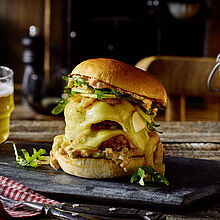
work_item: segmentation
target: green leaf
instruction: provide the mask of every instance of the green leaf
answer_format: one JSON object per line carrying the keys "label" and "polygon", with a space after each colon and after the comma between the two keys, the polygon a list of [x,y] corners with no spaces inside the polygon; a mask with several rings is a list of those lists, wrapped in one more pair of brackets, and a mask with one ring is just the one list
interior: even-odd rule
{"label": "green leaf", "polygon": [[64,109],[68,102],[69,102],[68,99],[64,99],[60,101],[56,107],[52,110],[52,114],[56,115],[59,114],[64,111]]}
{"label": "green leaf", "polygon": [[133,174],[130,180],[131,183],[137,182],[138,183],[142,186],[146,185],[145,184],[144,182],[146,175],[149,175],[151,177],[151,181],[154,183],[162,183],[168,186],[169,185],[169,181],[161,174],[157,172],[152,168],[147,166],[143,166],[139,168],[136,173]]}
{"label": "green leaf", "polygon": [[[95,87],[94,91],[97,96],[97,99],[101,100],[105,97],[106,93],[108,95],[115,95],[115,93],[110,88],[96,89]],[[115,98],[115,96],[112,97]]]}
{"label": "green leaf", "polygon": [[21,150],[24,156],[26,161],[29,162],[30,160],[30,158],[29,154],[26,149],[23,149]]}
{"label": "green leaf", "polygon": [[45,149],[41,149],[37,152],[35,148],[33,148],[33,152],[35,152],[32,154],[36,155],[37,154],[38,155],[36,159],[43,160],[44,158],[45,157],[40,155],[43,154],[47,153],[46,152]]}
{"label": "green leaf", "polygon": [[159,127],[160,125],[161,124],[156,124],[153,122],[151,123],[153,127]]}
{"label": "green leaf", "polygon": [[17,149],[15,143],[13,145],[14,150],[17,163],[21,165],[21,166],[25,166],[27,163],[27,161],[20,156],[18,154]]}
{"label": "green leaf", "polygon": [[62,78],[67,84],[69,80],[68,76],[62,76]]}
{"label": "green leaf", "polygon": [[147,128],[151,131],[155,131],[161,134],[164,132],[159,131],[156,129],[155,128],[155,127],[159,127],[161,125],[158,125],[153,122],[149,123],[147,121]]}
{"label": "green leaf", "polygon": [[122,93],[121,93],[116,90],[112,90],[111,93],[117,95],[115,96],[119,98],[123,96]]}
{"label": "green leaf", "polygon": [[88,86],[88,82],[87,84],[80,76],[74,75],[73,76],[74,87],[76,87],[84,85]]}
{"label": "green leaf", "polygon": [[70,89],[66,89],[65,88],[64,93],[71,94],[71,90]]}
{"label": "green leaf", "polygon": [[100,152],[96,152],[92,155],[95,159],[96,158],[100,157],[101,153]]}
{"label": "green leaf", "polygon": [[141,179],[137,182],[141,185],[144,186],[144,181],[145,175],[146,177],[145,170],[143,168],[139,168],[137,172],[137,174],[140,178]]}
{"label": "green leaf", "polygon": [[24,158],[22,158],[22,157],[18,155],[17,149],[15,144],[14,142],[13,146],[15,154],[16,160],[17,161],[19,165],[24,166],[28,166],[33,167],[35,168],[39,166],[36,162],[33,161],[36,159],[42,160],[43,158],[44,157],[41,155],[46,153],[46,150],[44,149],[40,149],[38,152],[34,147],[33,150],[33,154],[34,155],[30,156],[26,149],[23,149],[21,150],[24,156]]}
{"label": "green leaf", "polygon": [[133,174],[130,180],[131,183],[138,182],[138,176],[137,172]]}
{"label": "green leaf", "polygon": [[56,107],[52,110],[52,114],[56,115],[59,114],[64,111],[65,107],[68,103],[68,101],[69,103],[68,98],[73,97],[76,93],[77,95],[77,92],[68,90],[69,95],[64,99],[60,101]]}
{"label": "green leaf", "polygon": [[153,109],[157,108],[159,110],[163,110],[166,108],[162,107],[161,108],[161,104],[160,106],[157,102],[152,102],[151,111],[152,113]]}
{"label": "green leaf", "polygon": [[104,94],[101,90],[95,89],[95,94],[97,95],[97,99],[102,100],[104,96]]}
{"label": "green leaf", "polygon": [[153,176],[152,174],[152,182],[159,183],[163,183],[168,186],[169,184],[168,180],[162,175],[157,173],[156,172]]}

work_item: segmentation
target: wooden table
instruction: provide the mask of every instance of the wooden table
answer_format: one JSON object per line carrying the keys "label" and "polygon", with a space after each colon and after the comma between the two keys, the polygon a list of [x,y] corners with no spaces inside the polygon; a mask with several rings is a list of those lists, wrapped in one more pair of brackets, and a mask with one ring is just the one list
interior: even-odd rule
{"label": "wooden table", "polygon": [[[161,126],[158,128],[165,133],[159,134],[166,150],[166,155],[207,159],[216,160],[220,160],[220,122],[160,122]],[[13,116],[11,123],[11,128],[9,140],[14,141],[50,142],[52,142],[55,135],[64,133],[65,124],[63,119],[59,120],[55,120],[51,117],[41,118],[38,120],[33,116],[34,120],[26,119],[18,120]],[[211,206],[207,204],[207,208],[198,209],[192,212],[179,214],[167,213],[166,214],[168,220],[181,219],[191,219],[195,220],[204,218],[209,219],[220,219],[220,203],[219,200]]]}
{"label": "wooden table", "polygon": [[[160,122],[159,130],[164,132],[160,136],[161,140],[163,143],[166,151],[166,155],[188,157],[205,159],[209,159],[220,160],[220,122]],[[11,128],[9,140],[23,141],[42,142],[52,142],[55,135],[63,134],[65,126],[64,120],[54,120],[50,119],[49,121],[45,120],[11,120]]]}

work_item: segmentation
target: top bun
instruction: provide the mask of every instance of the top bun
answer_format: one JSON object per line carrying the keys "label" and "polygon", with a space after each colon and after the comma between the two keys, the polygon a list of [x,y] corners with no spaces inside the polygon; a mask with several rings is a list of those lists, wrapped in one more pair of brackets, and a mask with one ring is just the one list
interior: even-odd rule
{"label": "top bun", "polygon": [[76,74],[94,78],[110,85],[116,87],[120,88],[128,92],[137,94],[146,98],[155,99],[159,103],[165,107],[167,103],[167,95],[166,91],[161,82],[157,80],[154,76],[146,72],[128,64],[113,59],[99,58],[97,59],[90,59],[82,62],[74,68],[70,76]]}

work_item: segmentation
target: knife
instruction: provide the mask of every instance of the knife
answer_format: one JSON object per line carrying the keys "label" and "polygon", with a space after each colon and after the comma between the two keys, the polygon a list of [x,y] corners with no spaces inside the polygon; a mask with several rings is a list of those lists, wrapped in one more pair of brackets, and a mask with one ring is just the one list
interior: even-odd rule
{"label": "knife", "polygon": [[0,194],[0,199],[11,204],[14,204],[14,208],[17,205],[23,205],[33,209],[39,211],[48,216],[73,220],[86,219],[97,219],[95,218],[103,219],[134,219],[157,220],[165,220],[166,216],[159,212],[153,212],[148,210],[142,209],[133,208],[115,207],[102,205],[86,204],[78,204],[64,203],[48,204],[38,203],[23,201],[14,200],[1,195]]}

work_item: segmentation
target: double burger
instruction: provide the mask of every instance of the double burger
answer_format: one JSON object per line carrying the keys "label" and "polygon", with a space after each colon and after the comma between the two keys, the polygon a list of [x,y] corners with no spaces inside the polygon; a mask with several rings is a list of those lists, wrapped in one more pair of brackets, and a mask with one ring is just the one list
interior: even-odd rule
{"label": "double burger", "polygon": [[153,76],[146,72],[125,63],[112,59],[99,58],[87,60],[76,66],[66,79],[67,84],[66,88],[67,98],[60,103],[59,109],[63,107],[66,125],[64,134],[56,136],[52,146],[50,163],[53,168],[60,169],[69,174],[81,177],[90,178],[113,178],[126,176],[130,176],[137,171],[138,168],[144,165],[149,166],[159,173],[164,174],[165,170],[165,166],[163,162],[164,149],[157,132],[154,120],[159,108],[165,107],[167,102],[167,96],[166,91],[161,83]]}

